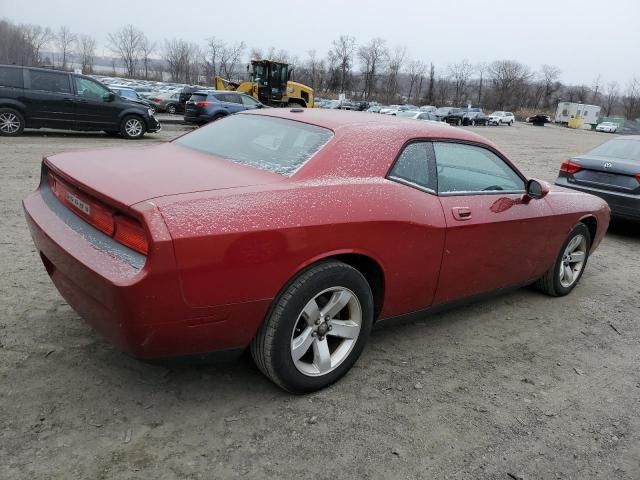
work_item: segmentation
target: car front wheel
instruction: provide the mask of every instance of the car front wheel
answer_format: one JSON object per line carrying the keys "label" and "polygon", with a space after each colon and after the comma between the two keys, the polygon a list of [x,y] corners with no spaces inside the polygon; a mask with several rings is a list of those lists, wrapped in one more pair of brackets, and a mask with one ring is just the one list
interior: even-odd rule
{"label": "car front wheel", "polygon": [[583,223],[578,223],[571,231],[561,248],[555,263],[536,283],[536,287],[543,292],[551,296],[564,296],[571,292],[580,280],[586,266],[591,245],[591,238],[589,230]]}
{"label": "car front wheel", "polygon": [[143,137],[146,130],[145,122],[140,117],[133,115],[129,115],[124,118],[121,124],[121,128],[120,132],[123,137],[127,139],[139,139]]}
{"label": "car front wheel", "polygon": [[268,315],[251,344],[251,352],[257,366],[269,379],[282,388],[293,393],[306,393],[326,387],[341,378],[352,366],[360,355],[368,339],[373,320],[373,299],[370,286],[362,274],[351,266],[337,261],[326,261],[318,264],[299,274],[276,299]]}

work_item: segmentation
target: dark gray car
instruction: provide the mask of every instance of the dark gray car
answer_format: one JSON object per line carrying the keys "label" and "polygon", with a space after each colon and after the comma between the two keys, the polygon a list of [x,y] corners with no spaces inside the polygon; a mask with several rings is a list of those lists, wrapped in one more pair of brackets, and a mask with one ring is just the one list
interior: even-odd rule
{"label": "dark gray car", "polygon": [[586,192],[600,197],[609,203],[613,216],[622,217],[635,220],[640,220],[640,136],[621,136],[604,143],[587,153],[572,158],[564,162],[561,166],[556,185]]}

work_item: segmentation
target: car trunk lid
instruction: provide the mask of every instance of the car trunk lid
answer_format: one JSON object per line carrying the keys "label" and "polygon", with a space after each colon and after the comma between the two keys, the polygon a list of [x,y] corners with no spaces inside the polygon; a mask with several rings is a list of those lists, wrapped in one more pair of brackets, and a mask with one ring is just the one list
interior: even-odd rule
{"label": "car trunk lid", "polygon": [[200,191],[205,191],[273,183],[284,181],[287,178],[277,174],[238,164],[213,155],[200,152],[172,143],[167,143],[150,147],[134,148],[113,148],[100,150],[69,152],[48,157],[45,161],[46,165],[82,191],[103,199],[116,206],[127,207],[145,200],[160,197]]}
{"label": "car trunk lid", "polygon": [[607,190],[640,194],[640,183],[637,178],[638,173],[640,173],[640,163],[636,161],[600,156],[591,155],[574,157],[572,161],[580,165],[581,169],[568,178],[569,182],[581,185]]}

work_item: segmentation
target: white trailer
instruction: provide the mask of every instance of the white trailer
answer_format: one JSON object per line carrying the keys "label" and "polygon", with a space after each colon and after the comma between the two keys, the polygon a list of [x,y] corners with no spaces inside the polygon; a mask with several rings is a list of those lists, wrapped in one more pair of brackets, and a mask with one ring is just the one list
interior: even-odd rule
{"label": "white trailer", "polygon": [[596,105],[590,105],[581,103],[569,102],[560,102],[558,104],[555,116],[555,122],[567,124],[571,118],[583,118],[585,124],[597,125],[601,107]]}

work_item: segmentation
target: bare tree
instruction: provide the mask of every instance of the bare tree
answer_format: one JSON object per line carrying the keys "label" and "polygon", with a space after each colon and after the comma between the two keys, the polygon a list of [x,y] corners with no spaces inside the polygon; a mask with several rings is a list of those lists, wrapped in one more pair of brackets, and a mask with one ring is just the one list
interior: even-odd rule
{"label": "bare tree", "polygon": [[151,69],[151,56],[156,49],[156,45],[154,42],[150,42],[146,36],[143,36],[139,46],[140,57],[141,57],[145,79],[149,79],[149,73]]}
{"label": "bare tree", "polygon": [[127,76],[134,77],[137,70],[137,66],[141,56],[141,47],[146,38],[143,32],[130,24],[123,27],[117,31],[107,35],[108,44],[108,48],[122,60],[126,70]]}
{"label": "bare tree", "polygon": [[560,84],[558,81],[561,71],[557,66],[544,64],[541,68],[543,87],[544,85],[543,102],[543,108],[549,108],[552,95],[560,88]]}
{"label": "bare tree", "polygon": [[478,105],[482,105],[482,100],[483,90],[486,72],[488,71],[489,65],[485,62],[481,62],[475,65],[475,69],[479,76],[478,79],[478,92],[477,101]]}
{"label": "bare tree", "polygon": [[226,46],[220,51],[220,69],[226,78],[229,79],[234,75],[236,68],[246,48],[244,41],[242,41],[232,45]]}
{"label": "bare tree", "polygon": [[625,115],[627,119],[636,119],[640,118],[640,80],[635,76],[629,83],[624,95],[622,99],[622,103]]}
{"label": "bare tree", "polygon": [[55,38],[57,47],[61,56],[61,61],[60,66],[63,70],[67,70],[67,63],[73,53],[72,50],[73,45],[77,42],[77,36],[73,34],[68,26],[61,26],[59,29]]}
{"label": "bare tree", "polygon": [[225,42],[215,37],[212,37],[207,40],[207,66],[208,74],[212,77],[210,78],[215,78],[219,73],[218,69],[222,50],[226,47]]}
{"label": "bare tree", "polygon": [[201,52],[197,45],[181,39],[165,40],[163,53],[163,57],[169,68],[169,72],[174,82],[195,83],[198,79],[200,71],[199,69],[200,65]]}
{"label": "bare tree", "polygon": [[517,109],[521,105],[523,89],[526,85],[531,75],[529,68],[525,65],[513,60],[502,60],[492,62],[488,70],[494,90],[496,107],[501,109],[508,108]]}
{"label": "bare tree", "polygon": [[31,63],[36,65],[42,63],[41,52],[42,50],[54,37],[52,30],[48,27],[44,28],[38,25],[23,25],[22,28],[24,33],[24,37],[31,47],[33,57]]}
{"label": "bare tree", "polygon": [[435,97],[435,68],[433,64],[434,63],[430,63],[429,76],[429,81],[426,102],[431,105],[434,103]]}
{"label": "bare tree", "polygon": [[602,87],[603,80],[601,74],[598,74],[598,75],[594,80],[592,84],[592,92],[591,103],[595,105],[597,105],[598,99],[599,94]]}
{"label": "bare tree", "polygon": [[613,112],[613,108],[618,98],[618,85],[616,81],[611,81],[606,85],[606,89],[604,94],[605,96],[605,104],[606,116],[611,116],[612,112]]}
{"label": "bare tree", "polygon": [[404,65],[406,58],[406,47],[399,46],[393,49],[393,53],[389,56],[388,66],[386,88],[386,103],[392,103],[396,99],[399,89],[399,74]]}
{"label": "bare tree", "polygon": [[383,65],[388,56],[388,51],[385,40],[381,38],[373,38],[368,44],[361,46],[358,50],[357,55],[360,60],[361,70],[364,76],[364,81],[363,96],[367,100],[371,99],[376,90],[377,78],[379,72],[383,67]]}
{"label": "bare tree", "polygon": [[340,93],[345,93],[350,85],[350,81],[352,65],[352,61],[356,45],[355,38],[348,35],[341,35],[338,39],[332,42],[332,52],[331,52],[339,65],[340,73],[340,78],[339,89]]}
{"label": "bare tree", "polygon": [[96,40],[91,36],[82,34],[77,41],[77,47],[80,60],[81,69],[83,73],[92,73],[95,59]]}
{"label": "bare tree", "polygon": [[461,62],[456,64],[450,64],[448,68],[449,75],[454,86],[454,90],[455,94],[454,99],[454,104],[459,105],[464,99],[466,95],[466,87],[473,71],[473,67],[466,59]]}
{"label": "bare tree", "polygon": [[408,63],[407,71],[409,82],[409,86],[407,98],[407,102],[411,103],[411,99],[414,91],[414,86],[416,89],[415,97],[418,104],[420,96],[420,91],[422,87],[422,83],[423,77],[426,71],[426,65],[422,62],[417,60],[413,60]]}

